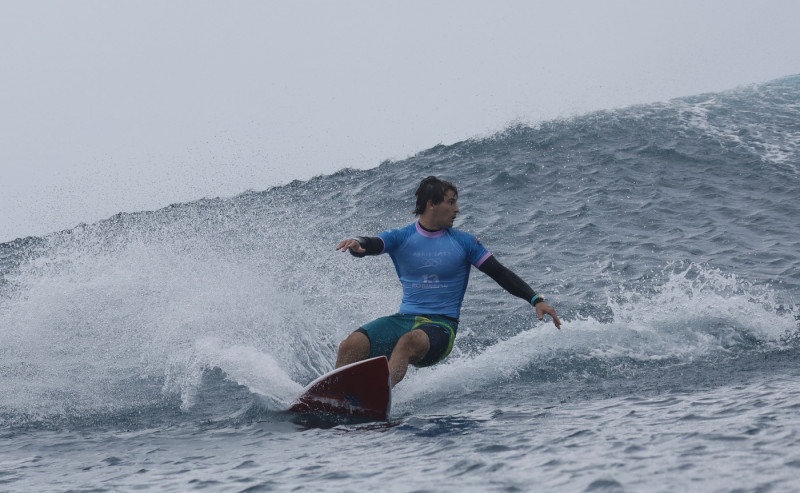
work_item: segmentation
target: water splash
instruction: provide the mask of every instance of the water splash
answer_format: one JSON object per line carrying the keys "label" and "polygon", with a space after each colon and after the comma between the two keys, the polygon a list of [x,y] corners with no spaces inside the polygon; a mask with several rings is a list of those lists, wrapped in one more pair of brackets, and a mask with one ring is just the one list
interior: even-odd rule
{"label": "water splash", "polygon": [[533,382],[549,380],[573,380],[580,381],[628,377],[644,368],[691,364],[721,358],[735,359],[755,352],[778,351],[791,347],[791,338],[800,331],[797,306],[787,306],[775,300],[775,291],[768,286],[756,284],[712,268],[691,264],[687,266],[670,265],[664,269],[665,282],[660,285],[619,286],[608,294],[608,305],[614,315],[607,322],[589,316],[565,321],[559,332],[550,324],[539,324],[534,327],[519,327],[519,333],[488,348],[476,355],[451,358],[436,367],[411,372],[406,382],[396,388],[395,399],[398,410],[409,409],[421,402],[481,391],[524,378]]}

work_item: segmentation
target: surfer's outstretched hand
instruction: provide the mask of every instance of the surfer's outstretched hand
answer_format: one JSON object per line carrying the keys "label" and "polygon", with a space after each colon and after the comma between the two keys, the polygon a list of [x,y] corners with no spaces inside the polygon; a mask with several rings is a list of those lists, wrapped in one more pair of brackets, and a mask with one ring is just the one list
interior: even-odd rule
{"label": "surfer's outstretched hand", "polygon": [[535,309],[539,320],[543,320],[545,313],[551,316],[556,327],[560,330],[561,323],[554,308],[546,302],[540,302],[535,305]]}
{"label": "surfer's outstretched hand", "polygon": [[337,251],[347,252],[349,250],[360,254],[366,251],[361,245],[358,240],[354,239],[347,239],[341,241],[336,247]]}

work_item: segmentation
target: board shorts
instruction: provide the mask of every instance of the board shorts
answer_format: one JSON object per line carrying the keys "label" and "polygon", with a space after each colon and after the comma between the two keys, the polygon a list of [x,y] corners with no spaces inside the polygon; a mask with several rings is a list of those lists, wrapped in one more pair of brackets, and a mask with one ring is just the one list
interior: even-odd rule
{"label": "board shorts", "polygon": [[458,325],[458,319],[437,315],[417,315],[397,314],[379,318],[360,327],[356,332],[364,333],[370,341],[370,357],[375,357],[383,355],[389,358],[394,348],[401,337],[412,330],[419,329],[424,331],[428,336],[430,343],[430,348],[427,354],[413,366],[422,367],[434,365],[444,359],[452,350]]}

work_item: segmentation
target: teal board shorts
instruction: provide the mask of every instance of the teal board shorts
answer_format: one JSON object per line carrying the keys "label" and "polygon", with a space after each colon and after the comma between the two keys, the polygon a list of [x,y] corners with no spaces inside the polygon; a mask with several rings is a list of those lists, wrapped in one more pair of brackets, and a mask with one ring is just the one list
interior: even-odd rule
{"label": "teal board shorts", "polygon": [[423,359],[414,365],[418,367],[431,366],[443,360],[452,350],[458,325],[458,319],[437,315],[418,315],[396,314],[379,318],[360,327],[356,332],[364,333],[370,339],[370,357],[375,357],[383,355],[389,358],[394,348],[401,337],[412,330],[418,329],[422,330],[428,335],[430,342],[430,349]]}

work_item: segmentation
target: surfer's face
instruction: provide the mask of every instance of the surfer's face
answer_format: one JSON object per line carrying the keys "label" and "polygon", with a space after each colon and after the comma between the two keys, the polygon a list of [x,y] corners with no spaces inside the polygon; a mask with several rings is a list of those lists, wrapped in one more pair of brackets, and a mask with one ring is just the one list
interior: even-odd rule
{"label": "surfer's face", "polygon": [[457,204],[458,198],[454,191],[448,190],[445,194],[444,200],[440,203],[435,205],[429,202],[428,207],[430,211],[429,222],[433,229],[444,229],[452,227],[455,219],[460,210]]}

